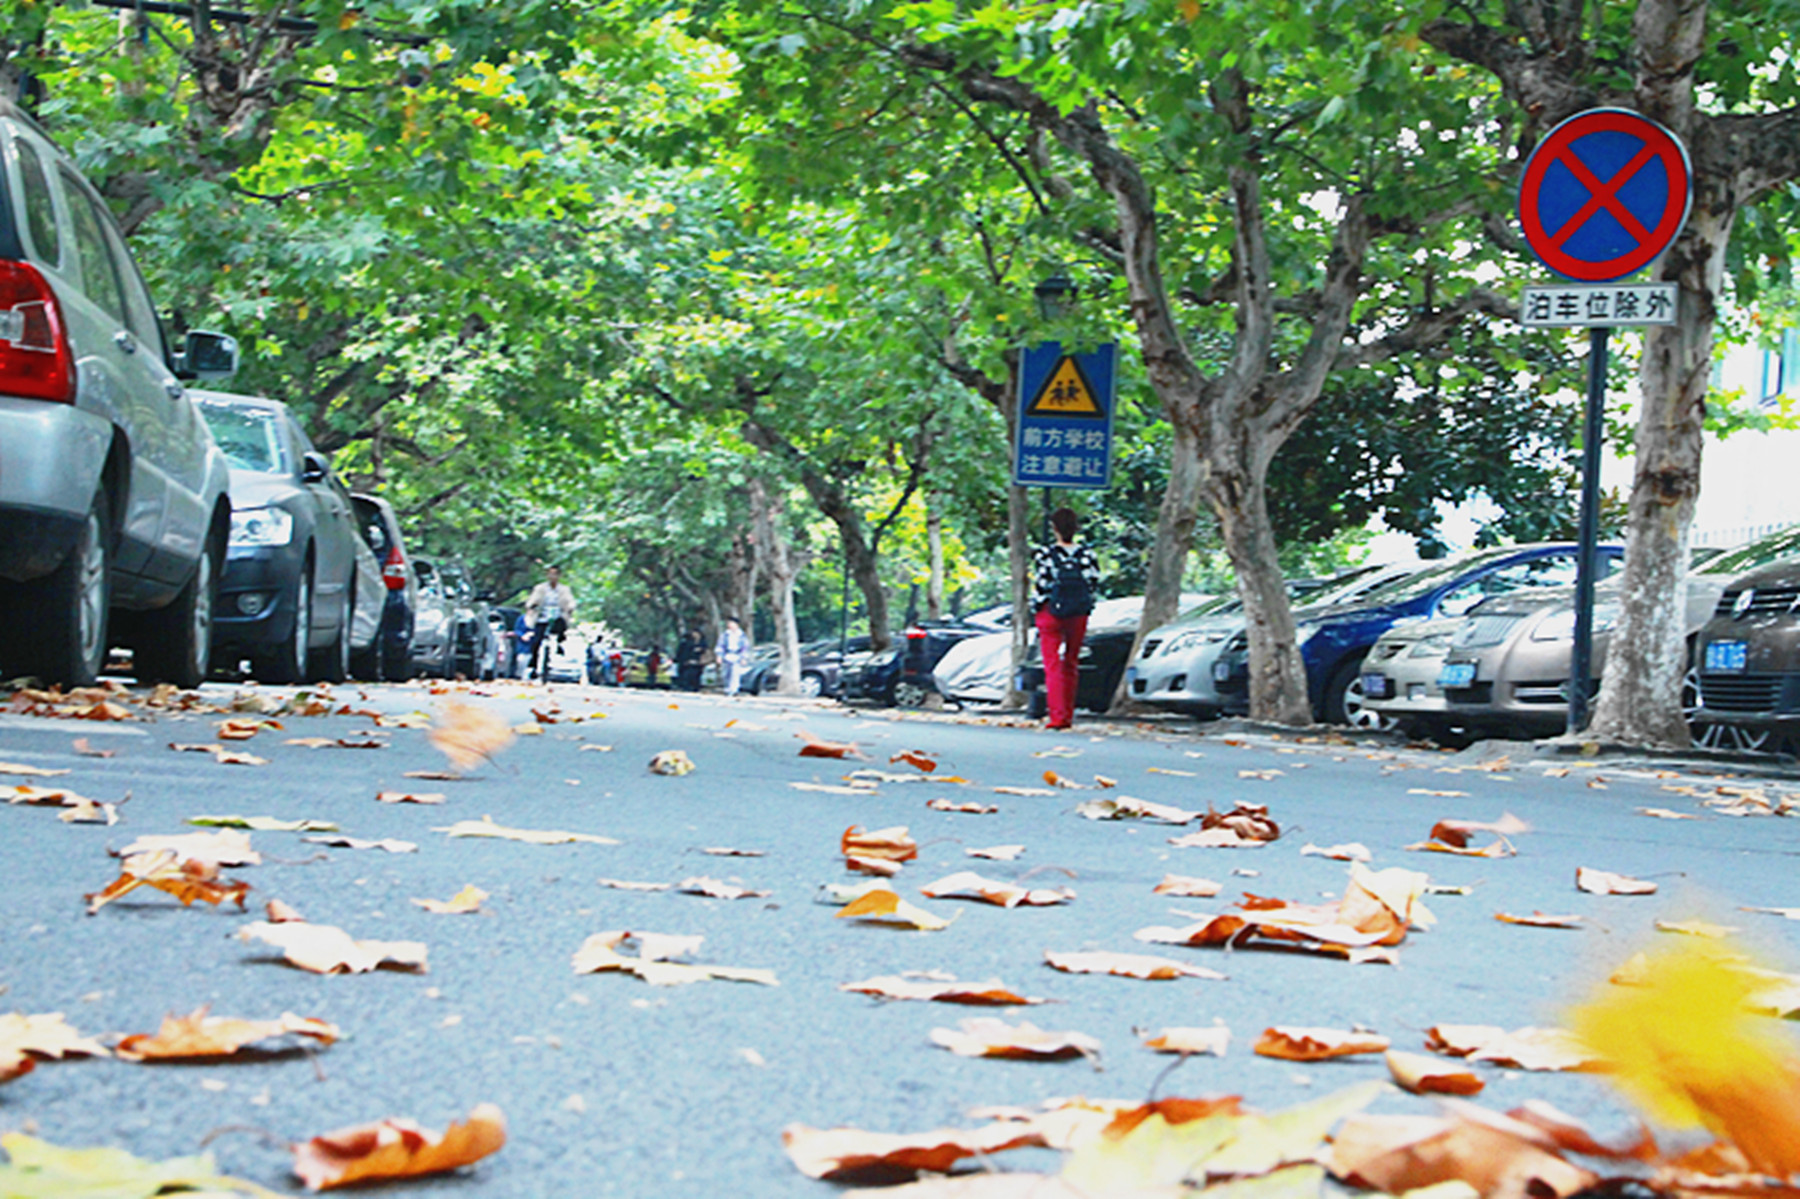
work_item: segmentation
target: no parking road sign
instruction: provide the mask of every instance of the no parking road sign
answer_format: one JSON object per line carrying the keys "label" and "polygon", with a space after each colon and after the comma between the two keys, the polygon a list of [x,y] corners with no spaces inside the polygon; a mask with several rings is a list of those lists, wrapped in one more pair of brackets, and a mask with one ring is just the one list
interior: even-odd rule
{"label": "no parking road sign", "polygon": [[1555,127],[1530,154],[1521,182],[1518,205],[1524,237],[1546,267],[1569,279],[1587,283],[1610,283],[1635,273],[1661,254],[1680,232],[1691,206],[1692,180],[1688,155],[1679,140],[1659,123],[1622,109],[1594,109],[1572,116]]}

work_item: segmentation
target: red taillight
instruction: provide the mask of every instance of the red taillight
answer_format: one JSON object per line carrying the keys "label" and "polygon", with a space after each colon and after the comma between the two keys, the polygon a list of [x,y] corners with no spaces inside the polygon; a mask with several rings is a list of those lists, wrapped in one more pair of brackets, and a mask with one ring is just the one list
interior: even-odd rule
{"label": "red taillight", "polygon": [[65,403],[73,402],[75,395],[75,371],[56,295],[36,268],[24,262],[0,261],[0,394]]}
{"label": "red taillight", "polygon": [[906,629],[904,635],[909,640],[920,640],[925,639],[928,635],[927,630],[915,626]]}
{"label": "red taillight", "polygon": [[403,590],[407,583],[407,568],[399,547],[395,546],[390,548],[384,562],[383,577],[388,590]]}

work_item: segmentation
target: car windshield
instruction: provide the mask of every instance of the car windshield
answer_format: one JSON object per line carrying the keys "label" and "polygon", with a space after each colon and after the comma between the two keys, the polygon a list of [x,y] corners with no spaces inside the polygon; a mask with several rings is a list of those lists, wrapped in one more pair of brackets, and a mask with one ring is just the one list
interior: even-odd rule
{"label": "car windshield", "polygon": [[1795,525],[1745,545],[1718,555],[1703,564],[1695,573],[1710,575],[1734,575],[1762,567],[1781,557],[1800,552],[1800,525]]}
{"label": "car windshield", "polygon": [[1459,556],[1403,577],[1367,593],[1360,601],[1373,606],[1403,602],[1420,597],[1452,581],[1467,571],[1515,552],[1515,548],[1497,548]]}
{"label": "car windshield", "polygon": [[279,432],[279,414],[271,409],[245,408],[213,403],[202,403],[201,411],[216,441],[233,468],[266,473],[282,473],[288,470]]}

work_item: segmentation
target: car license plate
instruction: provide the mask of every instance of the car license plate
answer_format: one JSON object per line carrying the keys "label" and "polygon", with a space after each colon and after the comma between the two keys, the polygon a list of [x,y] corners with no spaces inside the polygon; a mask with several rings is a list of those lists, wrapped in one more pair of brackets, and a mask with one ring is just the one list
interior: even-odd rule
{"label": "car license plate", "polygon": [[1231,677],[1231,667],[1229,663],[1224,661],[1216,661],[1212,667],[1212,675],[1215,682],[1222,683],[1229,682]]}
{"label": "car license plate", "polygon": [[1741,673],[1747,669],[1747,642],[1732,640],[1710,642],[1704,649],[1704,669],[1709,672],[1726,672]]}
{"label": "car license plate", "polygon": [[1449,689],[1466,688],[1475,681],[1476,663],[1447,663],[1441,669],[1438,681],[1439,687]]}
{"label": "car license plate", "polygon": [[1389,698],[1393,695],[1392,682],[1386,675],[1378,673],[1365,673],[1362,677],[1362,685],[1365,696],[1374,699],[1384,699]]}

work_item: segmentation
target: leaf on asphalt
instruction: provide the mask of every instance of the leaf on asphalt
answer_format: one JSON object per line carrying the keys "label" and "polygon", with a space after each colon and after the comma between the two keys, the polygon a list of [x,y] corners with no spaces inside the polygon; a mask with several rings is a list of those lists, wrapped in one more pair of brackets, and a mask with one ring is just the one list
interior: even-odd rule
{"label": "leaf on asphalt", "polygon": [[1654,927],[1660,932],[1693,936],[1714,939],[1722,939],[1741,932],[1740,928],[1720,925],[1701,920],[1679,921],[1656,920]]}
{"label": "leaf on asphalt", "polygon": [[446,795],[442,793],[424,793],[385,790],[377,793],[376,798],[378,802],[385,804],[396,804],[407,803],[425,805],[440,805],[446,802]]}
{"label": "leaf on asphalt", "polygon": [[1025,852],[1026,847],[1021,844],[1007,844],[985,847],[970,847],[965,849],[965,855],[988,860],[1009,861],[1015,860]]}
{"label": "leaf on asphalt", "polygon": [[875,790],[883,783],[910,784],[923,784],[956,781],[952,779],[941,779],[933,778],[917,773],[900,773],[871,768],[860,768],[843,776],[846,782],[863,787],[869,790]]}
{"label": "leaf on asphalt", "polygon": [[1243,911],[1202,916],[1196,923],[1180,928],[1157,926],[1140,930],[1134,935],[1140,941],[1214,947],[1224,946],[1278,948],[1328,954],[1362,962],[1394,962],[1393,954],[1377,948],[1399,944],[1412,926],[1428,927],[1435,919],[1420,901],[1428,879],[1421,873],[1393,868],[1377,872],[1352,862],[1349,886],[1337,904],[1302,904],[1247,895],[1239,905]]}
{"label": "leaf on asphalt", "polygon": [[937,761],[920,751],[916,750],[904,750],[891,756],[889,760],[890,764],[904,762],[925,773],[934,773],[938,765]]}
{"label": "leaf on asphalt", "polygon": [[9,804],[26,804],[62,808],[58,818],[66,823],[103,823],[110,826],[117,823],[117,804],[92,800],[68,790],[27,785],[19,785],[4,792]]}
{"label": "leaf on asphalt", "polygon": [[467,781],[468,776],[460,773],[445,771],[430,771],[420,770],[403,772],[403,777],[413,779],[429,781]]}
{"label": "leaf on asphalt", "polygon": [[336,738],[320,736],[310,736],[306,737],[291,738],[284,740],[283,744],[314,749],[329,747],[335,747],[338,743]]}
{"label": "leaf on asphalt", "polygon": [[1151,766],[1146,768],[1146,773],[1158,774],[1176,777],[1192,778],[1197,776],[1196,772],[1184,770]]}
{"label": "leaf on asphalt", "polygon": [[873,889],[846,904],[836,913],[836,918],[850,918],[868,922],[910,927],[924,931],[938,931],[948,927],[951,922],[902,899],[893,890]]}
{"label": "leaf on asphalt", "polygon": [[1527,1027],[1509,1031],[1497,1026],[1467,1025],[1436,1025],[1426,1030],[1426,1047],[1435,1052],[1472,1061],[1486,1061],[1530,1071],[1577,1071],[1592,1067],[1596,1062],[1596,1054],[1571,1031],[1549,1027]]}
{"label": "leaf on asphalt", "polygon": [[265,1054],[292,1047],[302,1038],[329,1046],[341,1036],[338,1027],[319,1019],[303,1018],[287,1012],[280,1019],[256,1021],[208,1015],[208,1007],[204,1006],[185,1016],[166,1015],[157,1034],[130,1034],[119,1041],[114,1050],[120,1058],[133,1062],[201,1059],[232,1056],[249,1047]]}
{"label": "leaf on asphalt", "polygon": [[302,838],[307,842],[357,850],[378,849],[393,853],[407,853],[416,852],[418,848],[416,843],[398,839],[364,839],[343,835],[322,835]]}
{"label": "leaf on asphalt", "polygon": [[142,835],[117,852],[117,856],[128,858],[136,854],[168,852],[184,860],[219,866],[259,865],[263,857],[252,848],[248,834],[234,829],[212,833],[195,833],[175,835]]}
{"label": "leaf on asphalt", "polygon": [[1369,862],[1372,857],[1371,851],[1359,841],[1323,847],[1308,842],[1300,851],[1301,856],[1319,856],[1335,860],[1346,861]]}
{"label": "leaf on asphalt", "polygon": [[109,1056],[108,1050],[96,1040],[82,1036],[67,1023],[62,1012],[31,1014],[15,1012],[0,1015],[0,1083],[8,1082],[32,1070],[37,1059],[61,1059],[70,1055]]}
{"label": "leaf on asphalt", "polygon": [[296,908],[279,899],[270,899],[265,905],[266,919],[272,923],[304,923],[306,919]]}
{"label": "leaf on asphalt", "polygon": [[245,907],[245,896],[251,888],[248,883],[221,878],[219,865],[211,862],[181,859],[173,852],[166,850],[131,854],[124,859],[120,876],[102,890],[84,895],[88,903],[87,914],[92,915],[108,904],[146,885],[174,896],[186,907],[200,899],[215,907],[227,900],[235,901],[242,911]]}
{"label": "leaf on asphalt", "polygon": [[910,837],[906,826],[896,826],[870,831],[853,825],[842,834],[839,847],[847,860],[884,861],[894,865],[916,859],[918,855],[917,843]]}
{"label": "leaf on asphalt", "polygon": [[[512,743],[515,735],[502,718],[485,709],[453,700],[445,700],[427,734],[431,744],[447,757],[455,771],[466,774]],[[382,727],[397,727],[382,719]]]}
{"label": "leaf on asphalt", "polygon": [[1101,1046],[1097,1039],[1079,1032],[1043,1030],[1028,1022],[1012,1025],[993,1017],[973,1017],[960,1022],[957,1030],[934,1028],[929,1036],[932,1042],[960,1056],[973,1057],[991,1057],[1022,1060],[1053,1060],[1081,1056],[1091,1058],[1097,1056]]}
{"label": "leaf on asphalt", "polygon": [[1411,844],[1405,847],[1409,851],[1434,852],[1462,856],[1496,859],[1516,856],[1517,850],[1502,836],[1484,847],[1474,847],[1452,844],[1436,840],[1430,840]]}
{"label": "leaf on asphalt", "polygon": [[806,730],[800,730],[794,735],[805,742],[798,752],[798,756],[843,759],[848,757],[866,759],[867,755],[863,754],[854,742],[832,742],[820,738]]}
{"label": "leaf on asphalt", "polygon": [[225,1199],[229,1196],[253,1196],[269,1199],[276,1194],[250,1182],[217,1174],[211,1154],[157,1161],[137,1158],[123,1150],[104,1146],[71,1149],[53,1145],[19,1132],[0,1133],[0,1147],[10,1156],[9,1164],[0,1164],[0,1193],[12,1199],[137,1199],[161,1194],[196,1192],[195,1199]]}
{"label": "leaf on asphalt", "polygon": [[1086,789],[1086,785],[1080,783],[1061,775],[1053,770],[1045,770],[1042,776],[1045,783],[1052,787],[1064,789]]}
{"label": "leaf on asphalt", "polygon": [[695,764],[684,751],[676,749],[657,752],[648,764],[648,769],[655,774],[673,777],[683,776],[696,770]]}
{"label": "leaf on asphalt", "polygon": [[447,901],[425,898],[413,898],[412,903],[434,914],[469,914],[479,912],[483,901],[489,897],[488,893],[471,884],[465,884],[463,888]]}
{"label": "leaf on asphalt", "polygon": [[1227,976],[1211,969],[1160,956],[1102,951],[1045,951],[1045,961],[1051,967],[1064,972],[1082,974],[1103,974],[1147,980],[1163,981],[1187,977],[1223,981]]}
{"label": "leaf on asphalt", "polygon": [[1239,831],[1228,828],[1210,828],[1168,839],[1168,844],[1180,848],[1208,848],[1261,849],[1269,842],[1259,838],[1247,837]]}
{"label": "leaf on asphalt", "polygon": [[[572,964],[576,974],[611,972],[631,973],[653,986],[683,985],[712,979],[778,985],[775,975],[770,970],[694,964],[670,960],[694,953],[705,939],[699,936],[640,933],[622,930],[611,930],[589,936],[573,957]],[[628,942],[635,942],[637,956],[627,956],[618,950]]]}
{"label": "leaf on asphalt", "polygon": [[1403,1089],[1414,1094],[1439,1094],[1472,1095],[1480,1092],[1486,1085],[1474,1072],[1448,1065],[1441,1060],[1427,1055],[1390,1050],[1386,1055],[1386,1061],[1391,1077]]}
{"label": "leaf on asphalt", "polygon": [[464,820],[447,827],[434,827],[432,831],[442,832],[454,838],[490,838],[516,841],[538,845],[550,845],[580,842],[607,845],[618,845],[619,841],[604,836],[555,830],[537,830],[513,828],[496,824],[488,814],[478,820]]}
{"label": "leaf on asphalt", "polygon": [[1333,1058],[1383,1052],[1389,1048],[1390,1040],[1380,1035],[1323,1028],[1287,1026],[1272,1026],[1265,1029],[1252,1049],[1257,1055],[1296,1061],[1318,1061]]}
{"label": "leaf on asphalt", "polygon": [[636,883],[616,878],[599,878],[594,880],[603,887],[610,887],[616,891],[671,891],[675,889],[675,883]]}
{"label": "leaf on asphalt", "polygon": [[979,982],[963,982],[932,975],[916,976],[897,976],[889,975],[841,985],[840,990],[866,994],[886,999],[942,1002],[980,1006],[1013,1006],[1043,1004],[1045,999],[1022,996],[1008,988],[998,978]]}
{"label": "leaf on asphalt", "polygon": [[[87,737],[75,738],[72,744],[72,751],[79,756],[104,759],[115,757],[119,751],[111,749],[100,749],[92,746]],[[63,770],[55,773],[65,773]],[[3,769],[0,773],[6,773]]]}
{"label": "leaf on asphalt", "polygon": [[1021,797],[1043,797],[1052,796],[1057,793],[1051,789],[1002,785],[993,787],[992,792]]}
{"label": "leaf on asphalt", "polygon": [[1499,922],[1516,925],[1535,927],[1566,929],[1573,929],[1581,926],[1583,918],[1577,915],[1550,915],[1537,910],[1527,916],[1523,916],[1506,913],[1495,913],[1495,919]]}
{"label": "leaf on asphalt", "polygon": [[1589,1188],[1597,1180],[1593,1174],[1566,1161],[1549,1146],[1544,1135],[1531,1126],[1458,1100],[1446,1100],[1448,1115],[1353,1115],[1334,1132],[1327,1167],[1333,1175],[1351,1185],[1398,1195],[1446,1184],[1457,1184],[1457,1194],[1530,1195],[1564,1199]]}
{"label": "leaf on asphalt", "polygon": [[1585,867],[1578,867],[1576,874],[1576,886],[1582,891],[1604,895],[1646,895],[1655,893],[1658,889],[1656,883],[1606,871]]}
{"label": "leaf on asphalt", "polygon": [[0,762],[0,774],[24,777],[53,777],[69,774],[70,770],[66,768],[55,769],[5,762]]}
{"label": "leaf on asphalt", "polygon": [[956,803],[943,797],[927,801],[926,806],[932,810],[971,814],[994,814],[1000,810],[997,805],[974,802]]}
{"label": "leaf on asphalt", "polygon": [[331,832],[339,829],[336,824],[328,821],[309,819],[287,820],[266,816],[216,815],[202,815],[187,818],[186,823],[203,827],[228,828],[261,831]]}
{"label": "leaf on asphalt", "polygon": [[1641,807],[1636,810],[1639,814],[1660,819],[1673,820],[1698,820],[1703,818],[1696,814],[1680,812],[1658,807]]}
{"label": "leaf on asphalt", "polygon": [[842,906],[860,898],[874,891],[892,892],[892,886],[884,879],[876,878],[861,883],[849,884],[826,883],[821,885],[815,898],[815,902],[831,905]]}
{"label": "leaf on asphalt", "polygon": [[1451,819],[1438,821],[1430,830],[1429,839],[1460,848],[1468,846],[1472,833],[1491,833],[1503,839],[1531,831],[1530,825],[1509,813],[1503,813],[1498,820],[1490,822]]}
{"label": "leaf on asphalt", "polygon": [[217,754],[225,752],[225,747],[217,743],[185,743],[169,742],[168,747],[171,751],[180,752],[196,752],[212,754]]}
{"label": "leaf on asphalt", "polygon": [[1201,1054],[1224,1057],[1231,1038],[1230,1030],[1221,1024],[1207,1027],[1181,1027],[1165,1028],[1156,1036],[1143,1040],[1144,1046],[1156,1052],[1186,1055]]}
{"label": "leaf on asphalt", "polygon": [[389,742],[370,737],[358,739],[346,737],[337,739],[334,744],[337,748],[368,750],[376,750],[388,748]]}
{"label": "leaf on asphalt", "polygon": [[702,847],[700,852],[711,856],[740,857],[761,857],[766,856],[766,851],[726,847]]}
{"label": "leaf on asphalt", "polygon": [[859,796],[865,796],[871,793],[871,788],[837,784],[824,784],[805,781],[790,781],[790,788],[803,791],[818,793]]}
{"label": "leaf on asphalt", "polygon": [[1091,820],[1135,818],[1176,825],[1187,824],[1200,817],[1201,813],[1121,795],[1116,797],[1106,797],[1085,801],[1076,806],[1075,813]]}
{"label": "leaf on asphalt", "polygon": [[1044,750],[1033,752],[1032,757],[1037,758],[1070,759],[1080,757],[1083,751],[1077,748],[1067,746],[1057,745]]}
{"label": "leaf on asphalt", "polygon": [[1444,798],[1465,798],[1469,796],[1469,792],[1457,790],[1444,790],[1421,788],[1410,788],[1407,793],[1413,795],[1420,795]]}
{"label": "leaf on asphalt", "polygon": [[1800,907],[1773,907],[1741,906],[1738,910],[1747,912],[1778,915],[1790,920],[1800,920]]}
{"label": "leaf on asphalt", "polygon": [[499,1107],[481,1103],[463,1123],[454,1123],[440,1135],[405,1119],[386,1119],[325,1134],[293,1145],[293,1171],[311,1191],[320,1191],[363,1182],[417,1177],[449,1171],[478,1161],[502,1149],[506,1141],[506,1125]]}
{"label": "leaf on asphalt", "polygon": [[[797,1169],[810,1178],[836,1182],[887,1185],[911,1179],[920,1174],[946,1174],[959,1160],[987,1155],[1018,1147],[1043,1145],[1041,1137],[1034,1129],[999,1123],[973,1130],[941,1129],[909,1134],[874,1133],[847,1127],[820,1129],[796,1123],[784,1127],[781,1134],[783,1146]],[[905,1187],[892,1193],[904,1194]]]}
{"label": "leaf on asphalt", "polygon": [[1211,808],[1199,819],[1203,830],[1224,829],[1236,832],[1245,839],[1264,842],[1277,840],[1280,835],[1279,825],[1269,816],[1267,806],[1239,801],[1230,811],[1220,813]]}
{"label": "leaf on asphalt", "polygon": [[1270,781],[1283,776],[1284,772],[1278,769],[1239,769],[1238,777],[1244,779],[1254,779],[1262,781]]}
{"label": "leaf on asphalt", "polygon": [[728,900],[769,896],[772,892],[747,888],[704,876],[695,876],[684,879],[676,886],[676,890],[683,893]]}
{"label": "leaf on asphalt", "polygon": [[1221,884],[1205,878],[1168,873],[1153,889],[1153,893],[1187,897],[1209,898],[1216,896],[1222,888]]}
{"label": "leaf on asphalt", "polygon": [[263,766],[268,764],[268,760],[253,754],[224,750],[213,754],[216,763],[230,765]]}
{"label": "leaf on asphalt", "polygon": [[920,887],[920,893],[932,898],[953,898],[974,899],[1007,908],[1023,906],[1050,906],[1069,902],[1075,898],[1074,890],[1067,888],[1028,888],[1004,881],[989,879],[971,871],[961,871]]}
{"label": "leaf on asphalt", "polygon": [[247,740],[255,736],[266,728],[278,730],[284,728],[278,721],[236,717],[216,722],[217,735],[221,741],[240,740]]}
{"label": "leaf on asphalt", "polygon": [[614,747],[610,745],[592,744],[585,744],[580,746],[578,752],[598,752],[605,753],[612,752]]}
{"label": "leaf on asphalt", "polygon": [[1500,1026],[1439,1024],[1426,1029],[1426,1047],[1434,1052],[1453,1057],[1466,1057],[1484,1046],[1506,1036],[1506,1030]]}
{"label": "leaf on asphalt", "polygon": [[236,936],[243,941],[261,941],[281,950],[285,961],[299,968],[321,974],[369,972],[383,966],[422,973],[426,971],[428,951],[424,943],[412,941],[357,940],[339,927],[303,922],[274,923],[257,920],[241,928]]}
{"label": "leaf on asphalt", "polygon": [[1656,1162],[1660,1157],[1654,1137],[1641,1123],[1636,1126],[1635,1134],[1630,1140],[1614,1144],[1601,1142],[1594,1133],[1573,1116],[1542,1100],[1528,1099],[1521,1106],[1508,1112],[1507,1116],[1530,1126],[1542,1133],[1561,1151],[1614,1160],[1629,1159]]}

